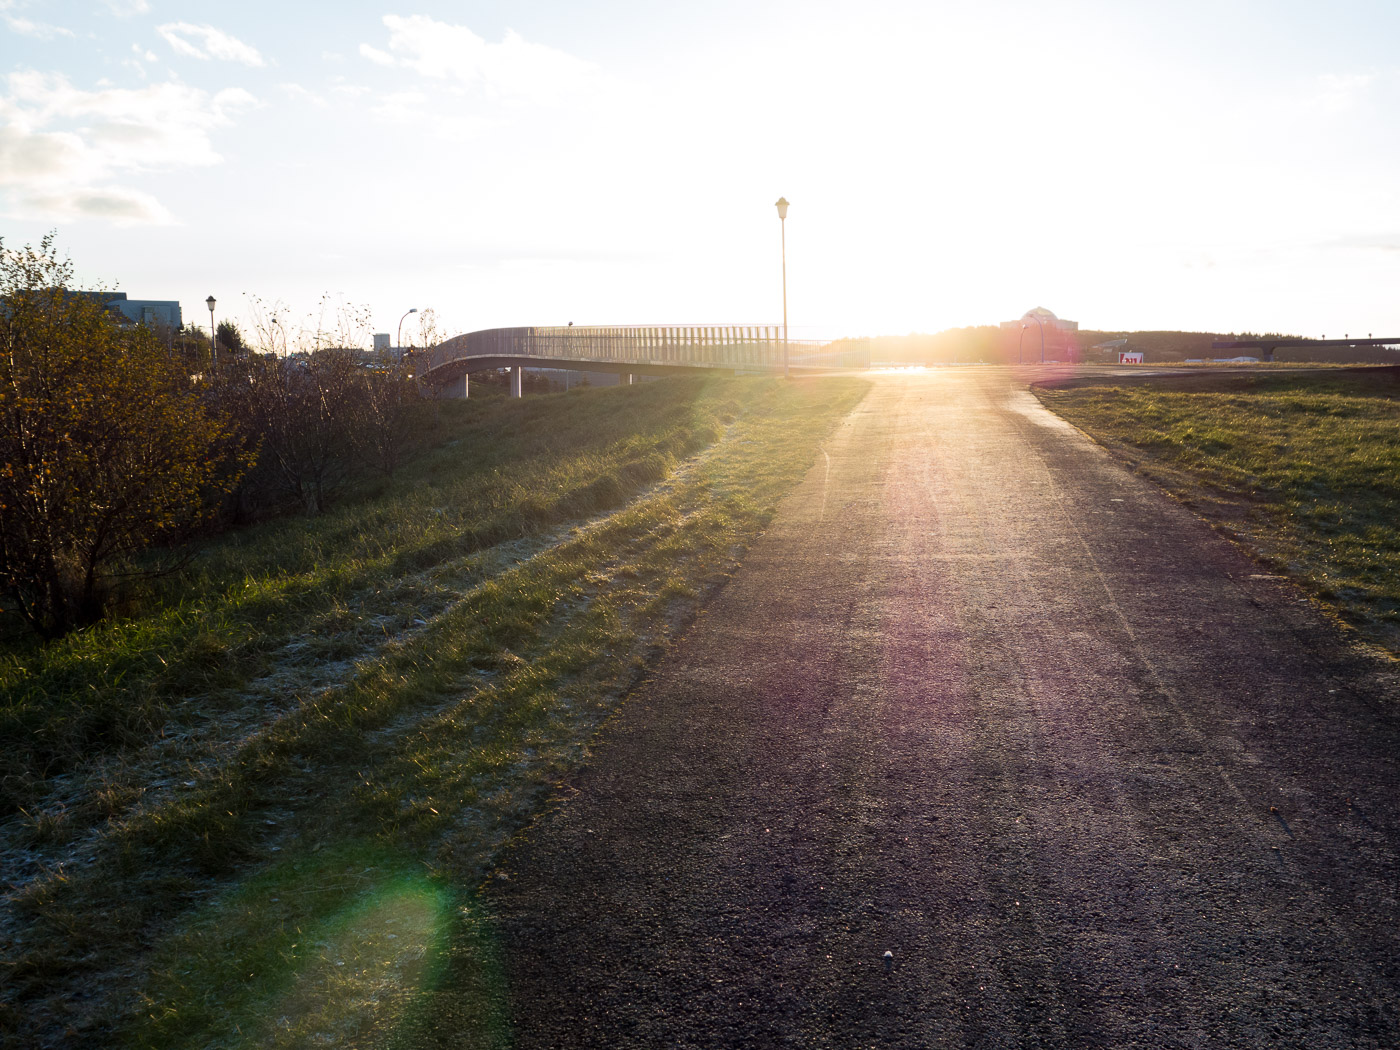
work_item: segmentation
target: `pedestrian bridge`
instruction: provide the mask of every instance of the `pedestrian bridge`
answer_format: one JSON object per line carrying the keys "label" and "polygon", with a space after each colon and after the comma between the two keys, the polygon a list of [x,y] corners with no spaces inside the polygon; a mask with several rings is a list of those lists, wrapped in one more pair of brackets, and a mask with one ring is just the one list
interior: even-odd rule
{"label": "pedestrian bridge", "polygon": [[521,371],[524,367],[607,372],[623,375],[629,383],[633,376],[725,371],[762,373],[807,372],[870,367],[869,349],[848,349],[820,340],[784,340],[779,326],[655,326],[569,327],[524,327],[483,330],[453,337],[419,355],[419,378],[438,387],[447,396],[467,397],[467,374],[490,369],[511,368],[511,394],[521,396]]}

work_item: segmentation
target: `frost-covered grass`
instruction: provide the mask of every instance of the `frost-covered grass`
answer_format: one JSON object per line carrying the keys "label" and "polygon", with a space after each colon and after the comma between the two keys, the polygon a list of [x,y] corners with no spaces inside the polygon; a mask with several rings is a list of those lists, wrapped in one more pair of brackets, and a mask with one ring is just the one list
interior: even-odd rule
{"label": "frost-covered grass", "polygon": [[590,733],[732,567],[816,454],[819,441],[864,392],[862,381],[680,380],[530,399],[445,405],[451,434],[389,482],[358,492],[320,519],[273,522],[208,544],[192,577],[149,599],[141,613],[44,648],[13,651],[2,673],[5,765],[6,975],[0,1031],[28,1043],[109,1045],[118,1031],[140,1046],[373,1045],[413,1017],[414,1004],[453,969],[449,956],[473,935],[472,892],[501,844],[520,829],[554,782],[580,759]]}

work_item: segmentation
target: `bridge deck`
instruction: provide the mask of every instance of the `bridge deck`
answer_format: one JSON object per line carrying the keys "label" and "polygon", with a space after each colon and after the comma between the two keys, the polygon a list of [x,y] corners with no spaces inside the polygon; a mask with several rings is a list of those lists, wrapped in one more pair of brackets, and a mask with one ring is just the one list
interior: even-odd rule
{"label": "bridge deck", "polygon": [[638,327],[575,327],[490,329],[457,336],[427,351],[422,377],[433,383],[448,383],[466,372],[503,367],[533,367],[657,375],[719,370],[762,371],[869,368],[869,351],[833,348],[833,344],[809,340],[784,340],[777,326],[642,326]]}

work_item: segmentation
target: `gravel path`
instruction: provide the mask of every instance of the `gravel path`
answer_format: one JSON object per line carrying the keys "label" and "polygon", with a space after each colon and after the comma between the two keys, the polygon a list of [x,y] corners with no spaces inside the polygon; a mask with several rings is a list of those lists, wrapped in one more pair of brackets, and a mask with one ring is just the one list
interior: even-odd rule
{"label": "gravel path", "polygon": [[603,736],[569,798],[534,828],[490,887],[516,1047],[1392,1047],[1400,1045],[1400,862],[1400,706],[1393,667],[1350,648],[1310,604],[1048,412],[1006,370],[968,369],[883,378],[840,429],[733,581]]}

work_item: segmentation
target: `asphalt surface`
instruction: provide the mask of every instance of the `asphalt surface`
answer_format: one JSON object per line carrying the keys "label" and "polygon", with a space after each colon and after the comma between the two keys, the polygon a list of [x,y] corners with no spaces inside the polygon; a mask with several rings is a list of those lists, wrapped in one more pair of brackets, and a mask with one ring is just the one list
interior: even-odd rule
{"label": "asphalt surface", "polygon": [[604,735],[569,793],[507,858],[504,876],[489,887],[516,1047],[1400,1047],[1400,720],[1393,666],[1355,649],[1308,601],[1045,410],[1007,370],[964,369],[879,378],[726,588]]}

